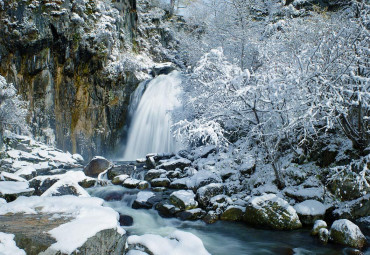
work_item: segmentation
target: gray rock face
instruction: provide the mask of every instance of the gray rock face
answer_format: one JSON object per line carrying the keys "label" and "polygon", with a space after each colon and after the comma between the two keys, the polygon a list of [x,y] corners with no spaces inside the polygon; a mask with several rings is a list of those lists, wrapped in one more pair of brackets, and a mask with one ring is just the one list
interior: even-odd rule
{"label": "gray rock face", "polygon": [[[30,108],[32,123],[36,124],[32,130],[36,136],[44,136],[46,140],[50,139],[47,129],[51,128],[54,132],[58,147],[68,151],[81,152],[85,158],[113,151],[117,141],[122,138],[121,128],[125,123],[130,94],[136,87],[139,82],[134,73],[128,70],[118,70],[115,74],[105,68],[108,64],[110,55],[114,49],[122,50],[135,40],[136,36],[137,17],[136,0],[125,0],[118,4],[120,10],[116,10],[111,4],[105,1],[56,1],[51,4],[47,1],[35,1],[31,4],[23,1],[10,0],[4,2],[0,9],[0,74],[15,85],[25,97],[33,99]],[[102,30],[99,26],[102,22],[103,15],[108,16],[111,21],[109,25]]]}
{"label": "gray rock face", "polygon": [[112,166],[112,163],[106,159],[102,157],[94,157],[84,169],[84,172],[86,176],[95,177],[99,176],[98,175],[106,170]]}

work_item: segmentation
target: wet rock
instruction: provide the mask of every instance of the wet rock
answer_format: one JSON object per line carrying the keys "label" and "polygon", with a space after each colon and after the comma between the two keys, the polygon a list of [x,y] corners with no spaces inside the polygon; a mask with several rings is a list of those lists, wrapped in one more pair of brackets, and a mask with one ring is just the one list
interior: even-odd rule
{"label": "wet rock", "polygon": [[325,244],[327,243],[329,239],[329,235],[330,235],[328,230],[325,228],[320,228],[318,232],[319,239],[321,243]]}
{"label": "wet rock", "polygon": [[167,172],[167,178],[172,179],[174,179],[181,178],[183,174],[178,170],[176,169],[177,170]]}
{"label": "wet rock", "polygon": [[124,181],[130,177],[129,175],[123,174],[124,175],[119,175],[114,177],[112,181],[112,184],[116,185],[120,185],[124,183]]}
{"label": "wet rock", "polygon": [[151,169],[156,167],[156,163],[154,159],[154,155],[147,155],[146,158],[146,164],[147,168]]}
{"label": "wet rock", "polygon": [[238,206],[230,206],[221,214],[220,219],[226,221],[238,221],[242,220],[243,216],[245,212],[245,208]]}
{"label": "wet rock", "polygon": [[206,214],[207,213],[203,210],[199,208],[195,208],[197,209],[192,209],[184,211],[182,211],[176,214],[176,217],[180,218],[180,219],[185,221],[186,220],[190,220],[190,221],[194,220],[198,220],[203,218]]}
{"label": "wet rock", "polygon": [[173,205],[168,203],[169,202],[163,201],[155,205],[155,208],[158,212],[160,216],[165,217],[174,217],[176,213],[180,212],[181,210]]}
{"label": "wet rock", "polygon": [[223,184],[219,183],[212,183],[214,184],[209,184],[203,187],[199,188],[196,194],[196,199],[199,203],[200,207],[206,209],[209,204],[211,198],[217,195],[224,194],[225,188]]}
{"label": "wet rock", "polygon": [[324,219],[326,208],[322,203],[315,200],[307,200],[303,202],[295,205],[294,208],[296,211],[298,215],[301,222],[306,225],[312,225],[317,220]]}
{"label": "wet rock", "polygon": [[131,178],[126,178],[122,185],[123,187],[124,185],[124,187],[133,189],[138,187],[138,185],[143,181]]}
{"label": "wet rock", "polygon": [[366,238],[362,233],[358,226],[351,222],[351,221],[344,219],[340,219],[342,220],[338,220],[334,221],[330,229],[330,240],[336,243],[348,246],[355,248],[362,249],[366,244]]}
{"label": "wet rock", "polygon": [[146,181],[141,181],[137,186],[138,189],[143,190],[149,188],[149,183]]}
{"label": "wet rock", "polygon": [[214,211],[208,211],[204,218],[203,219],[204,222],[208,224],[212,224],[218,221],[219,219],[219,214]]}
{"label": "wet rock", "polygon": [[158,178],[151,180],[150,183],[152,187],[169,187],[170,183],[170,180],[167,178]]}
{"label": "wet rock", "polygon": [[188,210],[196,208],[198,204],[199,203],[195,201],[195,193],[194,195],[193,191],[187,190],[188,191],[182,190],[181,190],[173,192],[170,196],[170,202],[174,205],[182,210]]}
{"label": "wet rock", "polygon": [[144,180],[149,181],[153,180],[154,179],[159,178],[163,175],[166,175],[167,173],[167,171],[162,169],[152,169],[148,171],[145,175]]}
{"label": "wet rock", "polygon": [[181,169],[182,171],[185,167],[189,167],[191,165],[191,161],[187,159],[183,158],[180,159],[167,161],[168,162],[163,163],[156,168],[168,170],[174,170],[177,168]]}
{"label": "wet rock", "polygon": [[84,188],[88,188],[92,187],[96,185],[97,181],[94,179],[88,178],[90,179],[85,179],[82,181],[78,182],[79,185]]}
{"label": "wet rock", "polygon": [[266,195],[253,197],[248,201],[243,219],[245,222],[251,225],[279,230],[288,230],[297,229],[303,227],[296,212],[292,206],[290,206],[288,202],[280,198],[273,194],[264,194]]}
{"label": "wet rock", "polygon": [[127,215],[120,215],[119,220],[120,225],[123,226],[132,226],[134,221],[132,217]]}
{"label": "wet rock", "polygon": [[97,157],[94,157],[84,169],[85,176],[86,175],[92,177],[98,177],[98,175],[108,169],[112,166],[112,163],[106,159],[102,157]]}
{"label": "wet rock", "polygon": [[114,166],[107,171],[107,176],[109,180],[113,180],[116,176],[123,175],[127,175],[131,176],[135,171],[136,170],[136,166],[132,165],[122,165],[118,166]]}
{"label": "wet rock", "polygon": [[327,228],[327,225],[325,221],[321,220],[316,220],[313,227],[311,231],[311,235],[318,235],[320,229],[325,228]]}
{"label": "wet rock", "polygon": [[153,67],[150,73],[153,77],[155,77],[162,74],[166,75],[170,73],[175,70],[176,70],[176,66],[172,63],[170,62],[166,62],[168,63],[163,63],[157,64]]}
{"label": "wet rock", "polygon": [[173,181],[175,182],[171,182],[169,187],[172,189],[176,189],[183,190],[188,189],[188,187],[186,183],[177,181]]}
{"label": "wet rock", "polygon": [[137,209],[143,208],[145,209],[149,209],[153,207],[153,205],[161,201],[161,197],[160,196],[156,196],[153,192],[146,191],[142,191],[137,194],[137,198],[135,199],[133,203],[132,208]]}

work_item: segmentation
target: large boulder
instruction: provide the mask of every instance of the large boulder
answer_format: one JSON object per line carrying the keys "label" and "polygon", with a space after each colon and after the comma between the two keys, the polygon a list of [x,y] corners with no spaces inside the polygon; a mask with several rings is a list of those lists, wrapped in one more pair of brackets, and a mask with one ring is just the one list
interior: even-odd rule
{"label": "large boulder", "polygon": [[[72,196],[50,197],[20,197],[15,201],[0,206],[0,223],[2,232],[10,233],[15,235],[14,239],[18,247],[23,249],[26,253],[31,255],[36,254],[54,255],[59,254],[108,254],[117,255],[123,253],[123,248],[126,238],[125,232],[119,225],[118,220],[119,216],[117,212],[110,208],[101,206],[105,202],[98,198],[83,198]],[[24,214],[24,212],[31,212],[31,214]]]}
{"label": "large boulder", "polygon": [[7,202],[15,201],[18,197],[23,196],[32,196],[34,192],[34,188],[30,188],[28,182],[24,182],[6,181],[0,181],[0,198],[4,198]]}
{"label": "large boulder", "polygon": [[301,228],[302,224],[294,208],[290,206],[288,202],[280,198],[273,194],[265,194],[265,195],[253,197],[249,200],[246,209],[243,219],[245,222],[251,225],[279,230],[289,230]]}
{"label": "large boulder", "polygon": [[334,221],[330,229],[330,240],[336,243],[348,246],[355,248],[362,249],[366,244],[366,238],[362,233],[358,226],[351,222],[351,221],[344,219],[340,219],[342,220],[338,220]]}
{"label": "large boulder", "polygon": [[181,190],[173,192],[170,196],[170,202],[174,205],[183,210],[188,210],[196,208],[198,204],[196,200],[195,202],[195,194],[190,190]]}
{"label": "large boulder", "polygon": [[103,157],[97,156],[95,157],[94,157],[84,169],[85,176],[86,175],[92,177],[98,177],[98,175],[113,166],[113,164],[109,161]]}
{"label": "large boulder", "polygon": [[116,176],[123,175],[127,175],[131,176],[135,171],[136,170],[136,166],[132,165],[120,165],[118,166],[114,166],[110,168],[107,172],[107,176],[109,180],[113,180]]}
{"label": "large boulder", "polygon": [[306,225],[310,225],[314,224],[316,220],[324,219],[326,208],[321,202],[314,200],[307,200],[305,201],[295,205],[294,208],[296,211],[298,215],[301,222]]}
{"label": "large boulder", "polygon": [[179,158],[181,159],[174,160],[170,160],[161,164],[162,165],[157,166],[157,168],[161,169],[170,170],[174,170],[178,168],[182,170],[186,167],[188,167],[191,165],[191,161],[187,159],[183,158]]}
{"label": "large boulder", "polygon": [[226,208],[226,209],[221,215],[220,219],[222,220],[229,221],[238,221],[242,220],[243,216],[245,212],[245,208],[244,208],[240,206],[230,206]]}
{"label": "large boulder", "polygon": [[212,197],[222,194],[224,194],[225,190],[225,188],[223,184],[221,183],[211,183],[213,184],[209,184],[198,189],[196,195],[196,199],[199,203],[200,207],[206,209]]}

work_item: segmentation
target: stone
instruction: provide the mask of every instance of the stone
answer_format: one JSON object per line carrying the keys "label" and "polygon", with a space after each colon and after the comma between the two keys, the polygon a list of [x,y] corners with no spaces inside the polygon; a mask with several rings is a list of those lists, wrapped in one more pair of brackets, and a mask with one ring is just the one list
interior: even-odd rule
{"label": "stone", "polygon": [[334,208],[334,209],[329,216],[329,218],[338,219],[345,219],[354,220],[359,218],[368,216],[370,211],[370,194],[367,194],[355,200],[340,203],[338,207]]}
{"label": "stone", "polygon": [[88,188],[92,187],[96,185],[97,181],[94,179],[88,178],[90,179],[85,179],[77,183],[82,187],[86,189],[87,188]]}
{"label": "stone", "polygon": [[112,184],[117,185],[122,185],[126,179],[130,178],[130,176],[125,174],[121,175],[119,175],[114,177],[112,181]]}
{"label": "stone", "polygon": [[154,168],[156,167],[156,163],[154,159],[154,156],[148,156],[147,154],[146,161],[146,165],[149,169]]}
{"label": "stone", "polygon": [[324,189],[321,187],[304,188],[304,187],[299,186],[297,187],[288,187],[283,190],[286,196],[294,199],[299,202],[302,202],[306,200],[313,200],[322,201],[322,200],[324,196]]}
{"label": "stone", "polygon": [[340,176],[340,178],[335,178],[334,180],[330,181],[328,186],[330,191],[339,198],[343,201],[347,201],[354,200],[360,198],[365,194],[370,194],[370,187],[363,186],[358,184],[358,179],[361,178],[361,177],[354,173],[352,173],[345,176]]}
{"label": "stone", "polygon": [[172,193],[169,198],[171,203],[182,210],[188,210],[193,209],[197,207],[198,203],[194,198],[195,198],[195,194],[190,190],[180,190]]}
{"label": "stone", "polygon": [[86,175],[92,177],[98,177],[99,174],[105,171],[111,167],[112,165],[112,163],[106,159],[102,157],[94,157],[84,169],[85,176]]}
{"label": "stone", "polygon": [[209,184],[198,189],[196,195],[196,199],[199,203],[199,206],[204,209],[206,209],[209,204],[211,198],[217,195],[224,194],[225,190],[225,188],[223,184],[219,183],[211,183],[213,184]]}
{"label": "stone", "polygon": [[193,209],[182,211],[176,214],[176,217],[181,219],[182,220],[188,220],[190,221],[202,219],[206,214],[207,213],[203,210],[199,208],[195,208],[197,209]]}
{"label": "stone", "polygon": [[162,174],[163,175],[164,175],[168,172],[166,170],[160,169],[152,169],[148,171],[145,175],[144,180],[149,181],[154,180],[152,179],[160,178]]}
{"label": "stone", "polygon": [[327,228],[327,223],[325,221],[321,220],[316,220],[313,227],[311,231],[311,235],[316,236],[314,235],[318,235],[320,229],[325,228]]}
{"label": "stone", "polygon": [[297,229],[303,227],[296,212],[292,206],[290,206],[288,202],[280,198],[273,194],[264,194],[266,195],[252,197],[247,204],[245,213],[243,219],[245,222],[251,225],[265,228],[269,228],[279,230],[290,230]]}
{"label": "stone", "polygon": [[186,167],[188,167],[191,165],[191,161],[187,159],[183,158],[175,160],[170,160],[161,164],[157,168],[161,169],[170,170],[174,170],[178,168],[182,170]]}
{"label": "stone", "polygon": [[146,181],[142,181],[138,184],[137,188],[141,190],[143,190],[149,188],[149,183]]}
{"label": "stone", "polygon": [[169,188],[174,189],[183,190],[188,189],[188,185],[187,187],[186,183],[174,181],[175,182],[171,182]]}
{"label": "stone", "polygon": [[119,218],[119,222],[121,226],[132,226],[134,222],[133,218],[130,216],[126,215],[122,215],[120,214]]}
{"label": "stone", "polygon": [[241,221],[245,212],[245,208],[244,208],[240,206],[230,206],[221,214],[220,219],[226,221]]}
{"label": "stone", "polygon": [[23,196],[32,196],[34,193],[34,188],[30,188],[28,182],[24,182],[4,181],[0,181],[0,198],[4,198],[7,202],[15,201],[18,197]]}
{"label": "stone", "polygon": [[321,202],[314,200],[306,200],[306,201],[296,204],[294,207],[298,215],[301,222],[306,225],[313,225],[316,220],[324,219],[326,208]]}
{"label": "stone", "polygon": [[214,211],[208,211],[206,215],[203,219],[204,222],[208,224],[212,224],[218,221],[219,219],[219,214]]}
{"label": "stone", "polygon": [[132,165],[121,165],[117,166],[114,166],[107,171],[107,176],[109,180],[113,180],[116,176],[123,175],[127,175],[131,176],[135,171],[136,170],[136,166]]}
{"label": "stone", "polygon": [[133,189],[138,187],[138,185],[143,181],[135,179],[134,179],[130,177],[130,178],[125,179],[125,180],[122,185],[123,186],[127,188],[129,188]]}
{"label": "stone", "polygon": [[355,248],[362,249],[366,244],[366,238],[362,233],[358,226],[351,222],[351,221],[345,219],[342,219],[334,221],[330,229],[330,240],[336,243]]}
{"label": "stone", "polygon": [[155,209],[158,211],[159,215],[166,218],[170,217],[174,217],[176,213],[180,212],[181,210],[173,205],[168,203],[169,202],[163,201],[161,202],[160,202],[155,205]]}
{"label": "stone", "polygon": [[170,180],[167,178],[158,178],[151,180],[150,183],[152,187],[169,187],[170,183]]}
{"label": "stone", "polygon": [[318,232],[319,239],[321,243],[326,244],[327,244],[327,243],[329,239],[329,231],[325,228],[320,228]]}

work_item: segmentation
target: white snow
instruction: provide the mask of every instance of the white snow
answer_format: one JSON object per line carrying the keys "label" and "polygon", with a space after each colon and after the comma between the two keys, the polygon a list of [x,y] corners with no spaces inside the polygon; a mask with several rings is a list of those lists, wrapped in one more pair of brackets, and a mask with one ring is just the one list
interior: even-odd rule
{"label": "white snow", "polygon": [[16,200],[12,202],[0,207],[0,216],[9,213],[18,213],[35,214],[39,213],[52,214],[59,214],[65,216],[71,216],[76,218],[70,222],[63,224],[58,227],[51,230],[48,233],[56,239],[56,243],[52,244],[50,248],[69,254],[85,243],[87,239],[93,236],[100,231],[110,229],[116,229],[119,234],[123,235],[125,232],[119,225],[118,220],[119,216],[118,213],[111,208],[103,207],[104,200],[99,198],[94,198],[90,197],[86,198],[73,196],[45,197],[33,197],[20,197]]}
{"label": "white snow", "polygon": [[186,207],[190,206],[192,207],[196,207],[198,204],[196,200],[195,202],[195,195],[193,191],[191,190],[180,190],[172,193],[171,196],[173,196],[177,198],[183,202],[185,206]]}
{"label": "white snow", "polygon": [[141,202],[145,202],[149,199],[155,196],[156,195],[152,192],[146,191],[140,191],[137,195],[136,201]]}
{"label": "white snow", "polygon": [[26,192],[30,192],[35,190],[33,188],[29,188],[29,183],[27,182],[23,182],[5,181],[0,181],[0,194],[16,194]]}
{"label": "white snow", "polygon": [[321,202],[314,200],[307,200],[303,202],[295,205],[294,208],[297,212],[298,214],[305,215],[324,215],[326,210],[326,207]]}
{"label": "white snow", "polygon": [[216,182],[221,182],[221,178],[212,172],[210,171],[205,170],[201,170],[194,174],[193,176],[184,178],[178,179],[173,182],[173,184],[179,184],[177,183],[184,184],[189,188],[194,188],[199,186],[202,182],[207,180],[208,179],[213,179],[215,183]]}
{"label": "white snow", "polygon": [[134,235],[128,237],[127,242],[128,245],[132,245],[139,244],[144,246],[154,254],[152,255],[190,255],[210,255],[205,248],[202,242],[199,238],[192,234],[187,232],[176,230],[166,238],[158,235],[147,234],[140,236]]}
{"label": "white snow", "polygon": [[262,209],[261,205],[262,206],[266,204],[266,202],[270,201],[273,203],[277,203],[279,207],[281,207],[287,210],[292,216],[293,217],[298,219],[298,216],[295,210],[292,206],[290,206],[288,202],[278,197],[274,194],[263,194],[265,195],[252,197],[249,201],[256,209],[260,208]]}
{"label": "white snow", "polygon": [[330,231],[335,230],[345,233],[346,240],[348,241],[353,240],[366,239],[357,225],[346,219],[342,219],[334,221],[331,227]]}
{"label": "white snow", "polygon": [[18,175],[10,173],[4,171],[2,172],[1,172],[0,176],[0,180],[6,181],[4,180],[9,179],[15,181],[22,182],[26,182],[28,181],[23,178],[18,176]]}
{"label": "white snow", "polygon": [[0,204],[6,204],[7,203],[5,199],[1,198],[0,199]]}
{"label": "white snow", "polygon": [[13,234],[9,234],[1,232],[0,233],[0,254],[3,255],[26,255],[25,251],[17,247],[15,242],[14,239],[15,236]]}

